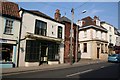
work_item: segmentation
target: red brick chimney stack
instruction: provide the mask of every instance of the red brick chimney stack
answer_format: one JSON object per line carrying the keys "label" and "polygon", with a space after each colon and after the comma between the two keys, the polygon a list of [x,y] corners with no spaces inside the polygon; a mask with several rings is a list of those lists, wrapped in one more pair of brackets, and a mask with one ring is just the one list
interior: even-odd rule
{"label": "red brick chimney stack", "polygon": [[58,21],[59,21],[61,16],[60,11],[61,10],[57,9],[54,15],[54,19]]}

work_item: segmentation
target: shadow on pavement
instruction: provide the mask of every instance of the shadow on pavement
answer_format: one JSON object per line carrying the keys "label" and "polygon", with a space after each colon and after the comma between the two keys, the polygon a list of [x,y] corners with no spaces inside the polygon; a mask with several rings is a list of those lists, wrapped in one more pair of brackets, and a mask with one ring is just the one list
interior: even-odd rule
{"label": "shadow on pavement", "polygon": [[114,65],[102,68],[100,68],[96,70],[91,71],[91,72],[80,74],[79,77],[80,79],[78,80],[81,80],[81,78],[91,79],[100,78],[104,78],[115,79],[119,80],[118,79],[120,80],[120,64],[119,63],[115,63]]}

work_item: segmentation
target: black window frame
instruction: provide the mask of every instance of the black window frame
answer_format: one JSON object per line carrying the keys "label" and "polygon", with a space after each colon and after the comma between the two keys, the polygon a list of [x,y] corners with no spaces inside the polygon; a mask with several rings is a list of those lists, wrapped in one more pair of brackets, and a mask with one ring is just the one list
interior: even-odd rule
{"label": "black window frame", "polygon": [[45,36],[47,35],[47,22],[46,22],[36,19],[35,22],[35,34]]}
{"label": "black window frame", "polygon": [[58,38],[62,38],[62,27],[60,26],[58,26]]}

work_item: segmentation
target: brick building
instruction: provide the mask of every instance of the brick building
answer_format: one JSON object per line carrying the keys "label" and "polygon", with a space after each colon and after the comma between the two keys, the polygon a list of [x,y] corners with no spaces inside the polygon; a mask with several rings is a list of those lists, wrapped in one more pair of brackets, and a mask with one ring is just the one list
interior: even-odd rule
{"label": "brick building", "polygon": [[[70,29],[71,29],[71,20],[68,18],[64,16],[62,18],[60,13],[60,10],[57,9],[54,16],[55,20],[59,21],[65,24],[65,36],[64,37],[65,37],[65,42],[64,43],[65,43],[65,46],[64,46],[64,62],[67,63],[70,61],[70,57],[69,54],[70,54]],[[78,47],[77,46],[79,45],[76,43],[76,41],[78,42],[78,31],[77,31],[78,28],[77,28],[78,26],[75,23],[73,24],[73,39],[72,39],[72,44],[73,44],[73,55],[72,56],[73,56],[73,61],[77,60],[77,55],[76,54],[78,53]],[[77,37],[77,38],[76,37]],[[77,40],[76,40],[77,39]],[[76,44],[77,44],[77,45]]]}

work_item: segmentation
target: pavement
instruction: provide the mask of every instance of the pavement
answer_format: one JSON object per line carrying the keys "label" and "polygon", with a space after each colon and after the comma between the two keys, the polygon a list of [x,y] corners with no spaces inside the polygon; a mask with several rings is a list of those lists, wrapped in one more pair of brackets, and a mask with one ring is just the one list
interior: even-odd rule
{"label": "pavement", "polygon": [[3,76],[5,74],[18,73],[23,72],[36,71],[40,71],[51,70],[65,68],[73,67],[80,66],[85,66],[86,65],[100,63],[104,62],[106,61],[96,60],[88,60],[82,59],[78,62],[74,63],[71,65],[68,63],[61,64],[49,65],[48,64],[46,65],[35,66],[27,67],[23,67],[9,68],[3,68],[2,71]]}

